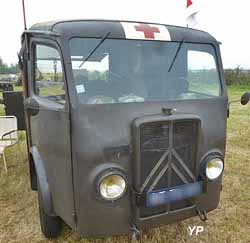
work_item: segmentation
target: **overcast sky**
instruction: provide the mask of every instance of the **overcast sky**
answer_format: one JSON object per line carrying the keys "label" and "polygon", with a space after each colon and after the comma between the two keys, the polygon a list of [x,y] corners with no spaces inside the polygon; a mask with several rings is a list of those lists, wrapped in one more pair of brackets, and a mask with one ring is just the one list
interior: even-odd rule
{"label": "overcast sky", "polygon": [[[28,27],[35,23],[49,20],[62,19],[87,18],[100,18],[111,19],[134,20],[148,21],[185,26],[185,16],[186,0],[87,0],[26,0],[27,21]],[[250,30],[249,26],[250,22],[250,1],[244,0],[239,0],[235,1],[231,0],[193,0],[193,2],[198,4],[201,10],[198,17],[200,21],[197,28],[207,31],[213,35],[222,43],[221,48],[223,61],[225,68],[240,66],[246,68],[250,68]],[[22,0],[1,0],[0,15],[0,27],[1,32],[0,45],[0,55],[6,63],[13,63],[17,62],[16,58],[20,45],[20,36],[23,29],[22,6],[21,4]]]}

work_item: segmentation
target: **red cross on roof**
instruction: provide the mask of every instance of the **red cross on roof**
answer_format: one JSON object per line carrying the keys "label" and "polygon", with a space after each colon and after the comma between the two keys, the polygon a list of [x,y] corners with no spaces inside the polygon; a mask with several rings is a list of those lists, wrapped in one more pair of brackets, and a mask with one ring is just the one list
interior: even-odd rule
{"label": "red cross on roof", "polygon": [[155,37],[154,33],[155,34],[156,33],[160,33],[160,32],[159,28],[155,27],[151,27],[150,25],[146,24],[139,24],[141,25],[136,25],[135,27],[136,31],[139,31],[144,32],[145,39],[146,38],[154,39]]}

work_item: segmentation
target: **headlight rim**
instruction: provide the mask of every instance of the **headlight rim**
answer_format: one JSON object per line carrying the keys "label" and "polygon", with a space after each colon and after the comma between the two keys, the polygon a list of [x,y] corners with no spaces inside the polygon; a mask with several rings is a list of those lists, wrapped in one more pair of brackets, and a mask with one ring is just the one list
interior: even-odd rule
{"label": "headlight rim", "polygon": [[[219,179],[222,175],[224,171],[225,167],[224,160],[224,158],[222,154],[217,152],[213,152],[209,154],[203,159],[202,165],[201,172],[203,176],[204,177],[209,181],[215,181]],[[223,167],[221,172],[219,176],[213,179],[209,178],[207,175],[206,171],[208,163],[212,161],[213,160],[215,159],[217,159],[221,160]]]}
{"label": "headlight rim", "polygon": [[[124,173],[118,169],[109,169],[100,173],[97,177],[96,184],[96,188],[99,199],[107,203],[110,203],[115,202],[123,198],[127,191],[128,185],[127,179]],[[102,194],[100,190],[100,186],[104,179],[110,176],[120,176],[125,182],[125,187],[123,193],[118,197],[111,199],[105,198]]]}

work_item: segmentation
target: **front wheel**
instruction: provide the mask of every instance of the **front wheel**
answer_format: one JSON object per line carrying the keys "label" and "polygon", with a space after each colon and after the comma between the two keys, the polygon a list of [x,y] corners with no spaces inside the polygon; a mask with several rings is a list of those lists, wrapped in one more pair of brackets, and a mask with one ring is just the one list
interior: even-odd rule
{"label": "front wheel", "polygon": [[62,231],[62,222],[60,218],[55,216],[51,216],[47,215],[44,209],[44,207],[39,182],[37,183],[38,187],[38,201],[39,207],[40,223],[42,232],[46,238],[54,238],[60,235]]}

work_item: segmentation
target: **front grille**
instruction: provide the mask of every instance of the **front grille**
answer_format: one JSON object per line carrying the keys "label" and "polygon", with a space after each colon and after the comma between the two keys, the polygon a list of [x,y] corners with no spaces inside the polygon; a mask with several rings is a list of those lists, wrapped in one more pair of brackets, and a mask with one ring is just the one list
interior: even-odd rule
{"label": "front grille", "polygon": [[[141,185],[141,192],[143,193],[156,190],[164,189],[194,182],[196,179],[196,154],[198,134],[198,121],[194,120],[177,121],[169,121],[148,123],[140,125],[140,148],[141,178],[140,177]],[[164,213],[191,206],[194,204],[191,200],[185,200],[173,204],[152,208],[147,208],[143,206],[140,207],[140,217],[147,217],[152,215]]]}

